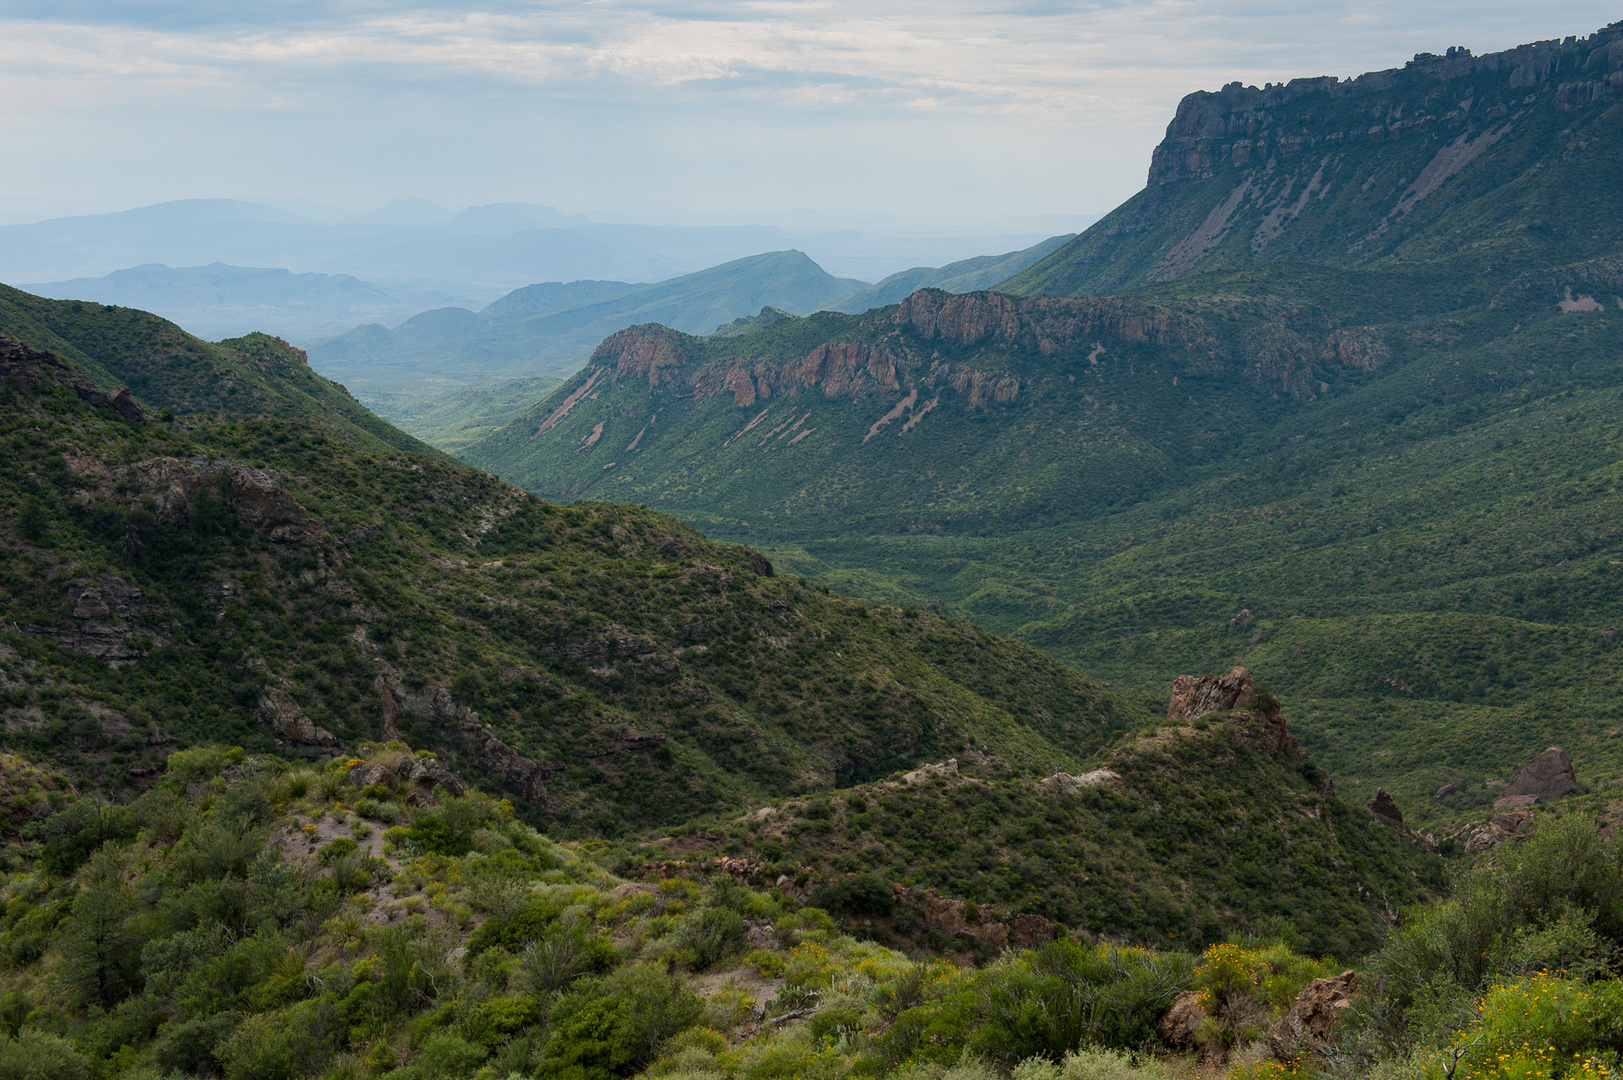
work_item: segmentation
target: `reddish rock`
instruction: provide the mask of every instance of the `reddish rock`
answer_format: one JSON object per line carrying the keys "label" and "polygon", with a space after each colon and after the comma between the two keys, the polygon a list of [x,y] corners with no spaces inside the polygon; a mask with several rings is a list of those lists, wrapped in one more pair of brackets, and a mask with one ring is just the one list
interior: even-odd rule
{"label": "reddish rock", "polygon": [[1202,994],[1197,991],[1188,991],[1179,995],[1161,1020],[1158,1029],[1159,1038],[1168,1047],[1175,1050],[1187,1050],[1197,1047],[1197,1035],[1207,1016],[1202,1004]]}
{"label": "reddish rock", "polygon": [[1270,1036],[1270,1048],[1275,1058],[1282,1062],[1292,1062],[1323,1043],[1351,1007],[1353,997],[1357,992],[1357,977],[1354,971],[1348,970],[1335,977],[1315,979],[1305,987]]}
{"label": "reddish rock", "polygon": [[280,687],[273,687],[262,695],[259,704],[259,714],[262,720],[270,724],[275,732],[294,742],[315,746],[332,746],[338,742],[337,738],[330,732],[314,723]]}
{"label": "reddish rock", "polygon": [[1245,667],[1235,667],[1227,675],[1179,676],[1174,682],[1167,714],[1168,721],[1192,720],[1213,713],[1232,709],[1253,688],[1254,680]]}
{"label": "reddish rock", "polygon": [[1494,800],[1494,810],[1520,809],[1533,805],[1540,801],[1536,795],[1507,795]]}
{"label": "reddish rock", "polygon": [[1503,843],[1523,840],[1532,835],[1536,828],[1535,812],[1529,809],[1497,814],[1490,822],[1467,827],[1455,834],[1455,838],[1462,841],[1467,854],[1479,854]]}
{"label": "reddish rock", "polygon": [[1441,800],[1449,796],[1465,790],[1468,786],[1468,782],[1462,779],[1449,782],[1439,787],[1432,797],[1436,800]]}

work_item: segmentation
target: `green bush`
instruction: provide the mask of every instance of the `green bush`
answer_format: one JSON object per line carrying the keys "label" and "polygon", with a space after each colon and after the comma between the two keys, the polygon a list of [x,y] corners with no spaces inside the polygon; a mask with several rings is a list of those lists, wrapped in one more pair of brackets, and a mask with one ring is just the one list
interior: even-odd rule
{"label": "green bush", "polygon": [[1573,814],[1557,819],[1545,817],[1535,835],[1522,844],[1497,846],[1485,859],[1461,873],[1451,898],[1412,913],[1371,961],[1371,971],[1380,992],[1371,1006],[1376,1022],[1394,1044],[1407,1047],[1441,1036],[1457,1024],[1458,1012],[1498,979],[1552,970],[1585,979],[1607,968],[1623,948],[1623,839],[1602,837],[1596,822],[1585,814]]}
{"label": "green bush", "polygon": [[693,950],[695,970],[704,971],[736,951],[742,943],[745,931],[744,920],[738,912],[724,908],[704,908],[687,915],[677,933],[677,939],[682,947]]}
{"label": "green bush", "polygon": [[95,1074],[86,1058],[66,1039],[46,1032],[24,1029],[13,1038],[0,1039],[0,1080],[90,1080]]}
{"label": "green bush", "polygon": [[335,1053],[335,1009],[329,1001],[317,1000],[303,1003],[291,1010],[256,1014],[245,1017],[238,1028],[218,1051],[227,1080],[298,1080],[319,1074]]}
{"label": "green bush", "polygon": [[812,903],[828,911],[852,915],[888,916],[895,906],[894,889],[888,881],[871,871],[835,878],[821,883],[813,892]]}

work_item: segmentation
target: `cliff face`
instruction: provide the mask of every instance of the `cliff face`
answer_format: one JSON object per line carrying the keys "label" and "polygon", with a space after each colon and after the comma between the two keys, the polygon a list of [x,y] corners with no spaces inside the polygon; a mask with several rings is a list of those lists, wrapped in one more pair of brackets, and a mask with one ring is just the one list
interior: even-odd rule
{"label": "cliff face", "polygon": [[1156,305],[1118,298],[1019,298],[993,293],[952,294],[922,289],[879,316],[880,341],[848,340],[873,336],[873,326],[835,321],[828,326],[831,338],[802,349],[771,348],[753,337],[695,339],[658,325],[635,326],[612,335],[599,346],[585,370],[536,413],[535,435],[546,434],[582,402],[598,399],[606,375],[612,383],[644,383],[653,395],[687,401],[727,395],[740,410],[798,390],[818,390],[827,399],[853,399],[943,387],[966,398],[970,407],[1016,400],[1035,363],[1077,357],[1094,369],[1117,346],[1148,346],[1184,375],[1238,373],[1280,383],[1290,392],[1306,394],[1299,375],[1312,365],[1338,365],[1367,371],[1380,367],[1389,354],[1376,333],[1293,319],[1289,312],[1244,341],[1216,329],[1203,318]]}
{"label": "cliff face", "polygon": [[1609,110],[1623,99],[1623,22],[1582,38],[1546,41],[1479,57],[1460,47],[1443,56],[1421,54],[1404,68],[1370,73],[1352,79],[1304,78],[1258,88],[1234,84],[1184,97],[1151,161],[1145,190],[1059,251],[998,288],[1025,295],[1087,295],[1176,281],[1198,272],[1233,270],[1282,259],[1345,266],[1400,266],[1434,262],[1468,273],[1525,259],[1564,262],[1611,253],[1623,236],[1623,190],[1600,179],[1617,169],[1623,138]]}
{"label": "cliff face", "polygon": [[[1358,142],[1378,143],[1441,130],[1462,131],[1473,122],[1507,121],[1514,105],[1536,105],[1541,91],[1555,91],[1547,103],[1560,113],[1623,99],[1623,22],[1581,38],[1553,39],[1476,57],[1467,48],[1450,49],[1446,55],[1419,54],[1403,68],[1378,71],[1341,81],[1334,77],[1302,78],[1260,89],[1233,82],[1216,92],[1198,91],[1183,98],[1162,142],[1153,153],[1147,182],[1152,185],[1213,178],[1215,165],[1224,161],[1243,166]],[[1345,109],[1312,111],[1328,103],[1367,106],[1369,126],[1349,126]],[[1432,108],[1415,109],[1410,103],[1417,98]],[[1479,101],[1484,95],[1521,100]],[[1447,94],[1456,87],[1465,94]]]}

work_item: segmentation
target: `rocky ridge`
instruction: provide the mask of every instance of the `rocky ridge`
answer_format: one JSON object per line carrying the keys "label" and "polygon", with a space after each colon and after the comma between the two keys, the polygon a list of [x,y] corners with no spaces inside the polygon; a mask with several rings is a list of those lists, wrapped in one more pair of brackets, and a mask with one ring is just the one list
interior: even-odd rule
{"label": "rocky ridge", "polygon": [[[1565,263],[1613,253],[1619,236],[1609,212],[1596,207],[1591,192],[1615,136],[1601,118],[1623,95],[1623,22],[1582,37],[1545,41],[1479,57],[1460,46],[1441,56],[1422,54],[1404,68],[1373,72],[1350,79],[1302,78],[1258,88],[1236,84],[1186,95],[1153,154],[1145,190],[1063,248],[999,287],[1021,295],[1097,295],[1176,281],[1198,272],[1232,271],[1281,259],[1349,267],[1381,265],[1409,275],[1422,263],[1466,260],[1481,272],[1490,264]],[[1600,232],[1529,227],[1572,220],[1574,215],[1605,222]],[[1603,202],[1616,194],[1594,190]]]}

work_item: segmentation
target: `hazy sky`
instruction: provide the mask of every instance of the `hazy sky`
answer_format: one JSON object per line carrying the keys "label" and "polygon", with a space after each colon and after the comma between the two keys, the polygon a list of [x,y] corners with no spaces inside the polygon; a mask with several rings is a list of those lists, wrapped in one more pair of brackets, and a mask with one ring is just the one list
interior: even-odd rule
{"label": "hazy sky", "polygon": [[577,3],[266,0],[0,0],[0,132],[9,160],[0,177],[0,211],[8,218],[103,211],[174,198],[253,195],[362,208],[413,195],[451,206],[521,200],[642,221],[895,224],[956,231],[1005,229],[1019,215],[1095,215],[1141,187],[1148,158],[1181,94],[1238,79],[1257,84],[1306,75],[1352,75],[1460,43],[1480,52],[1593,30],[1623,14],[1617,4],[1576,0],[1551,8],[1516,1],[1072,0],[866,0],[593,0]]}

